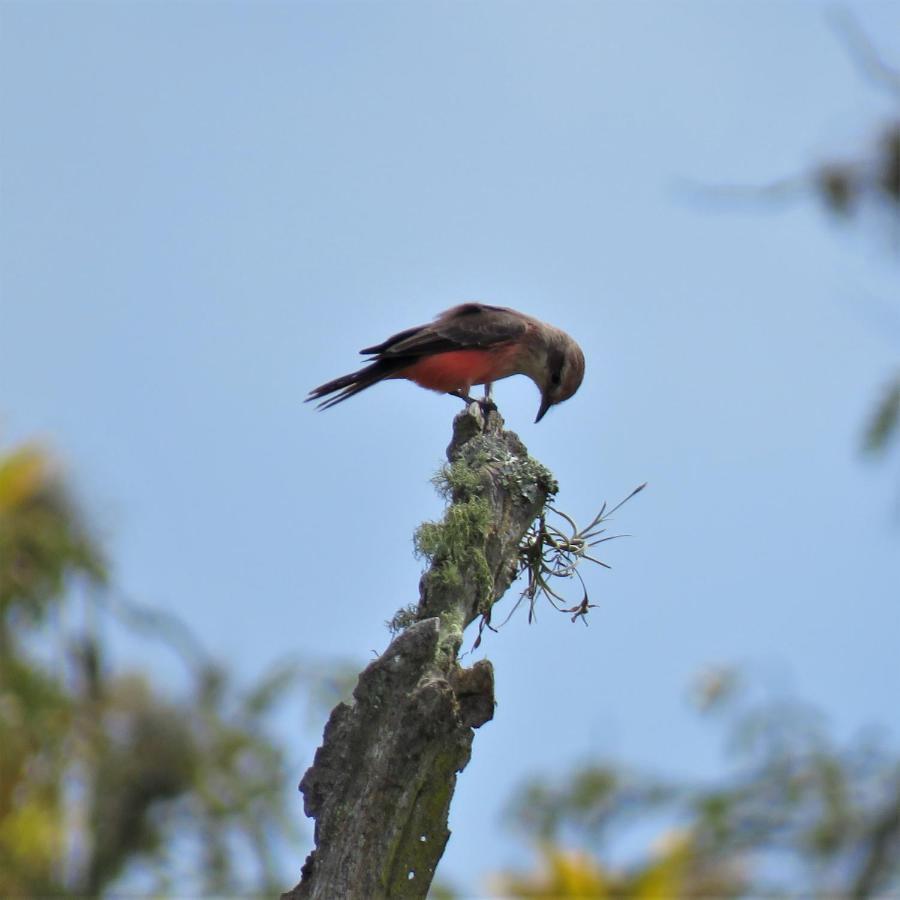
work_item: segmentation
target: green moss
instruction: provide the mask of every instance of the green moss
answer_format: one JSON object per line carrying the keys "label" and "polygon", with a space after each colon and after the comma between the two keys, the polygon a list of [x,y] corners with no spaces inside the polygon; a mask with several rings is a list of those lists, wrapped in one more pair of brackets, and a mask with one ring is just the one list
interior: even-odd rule
{"label": "green moss", "polygon": [[385,623],[391,634],[396,635],[415,622],[418,617],[418,604],[412,603],[397,610],[393,617]]}
{"label": "green moss", "polygon": [[558,491],[558,485],[549,470],[532,458],[518,440],[502,441],[491,435],[479,434],[467,440],[451,463],[443,466],[431,480],[437,490],[450,503],[441,522],[425,522],[414,534],[415,553],[432,564],[426,577],[431,585],[439,590],[457,590],[465,585],[474,586],[478,610],[488,611],[494,599],[494,581],[484,550],[491,525],[491,509],[484,496],[491,487],[490,480],[498,478],[505,489],[529,506]]}
{"label": "green moss", "polygon": [[477,496],[481,488],[481,475],[479,469],[488,459],[479,453],[474,459],[459,458],[451,464],[445,465],[433,476],[432,483],[440,495],[449,501],[466,500],[473,496]]}
{"label": "green moss", "polygon": [[479,594],[479,603],[490,602],[494,583],[483,551],[490,523],[490,510],[486,501],[480,498],[473,497],[463,502],[455,502],[448,508],[442,521],[438,523],[430,522],[423,523],[414,534],[414,545],[417,556],[427,559],[433,565],[429,576],[437,585],[451,589],[460,587],[466,578],[474,580]]}
{"label": "green moss", "polygon": [[481,470],[487,466],[499,473],[501,482],[506,489],[517,491],[526,502],[535,502],[540,492],[552,495],[558,492],[558,484],[550,470],[524,452],[520,454],[512,452],[505,444],[499,443],[488,436],[478,436],[467,444],[465,454],[450,465],[443,467],[432,480],[438,490],[445,498],[456,500],[478,495],[481,485]]}
{"label": "green moss", "polygon": [[487,502],[479,498],[472,498],[464,502],[456,502],[448,508],[441,523],[424,523],[417,531],[415,540],[417,553],[432,560],[442,556],[459,561],[471,544],[485,539],[490,519],[490,512]]}
{"label": "green moss", "polygon": [[432,582],[444,588],[451,589],[459,588],[462,584],[462,576],[456,563],[451,560],[445,560],[444,562],[433,569],[431,574]]}

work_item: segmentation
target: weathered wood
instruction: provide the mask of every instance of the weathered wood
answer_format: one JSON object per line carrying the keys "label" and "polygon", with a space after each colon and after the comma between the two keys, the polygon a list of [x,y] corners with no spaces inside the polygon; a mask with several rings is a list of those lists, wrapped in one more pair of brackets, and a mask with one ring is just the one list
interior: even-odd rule
{"label": "weathered wood", "polygon": [[556,486],[548,470],[530,458],[517,435],[503,430],[503,420],[494,409],[485,416],[476,403],[454,419],[454,435],[447,452],[449,463],[437,481],[450,502],[441,523],[425,523],[416,535],[417,547],[431,562],[421,579],[419,605],[408,627],[395,637],[385,652],[361,673],[350,704],[340,703],[332,712],[313,764],[301,781],[305,812],[315,819],[315,845],[302,869],[300,884],[282,897],[291,900],[372,900],[376,898],[424,898],[450,834],[446,824],[457,775],[469,762],[474,730],[493,717],[493,671],[490,662],[482,661],[465,670],[456,661],[465,628],[503,595],[516,575],[519,542]]}

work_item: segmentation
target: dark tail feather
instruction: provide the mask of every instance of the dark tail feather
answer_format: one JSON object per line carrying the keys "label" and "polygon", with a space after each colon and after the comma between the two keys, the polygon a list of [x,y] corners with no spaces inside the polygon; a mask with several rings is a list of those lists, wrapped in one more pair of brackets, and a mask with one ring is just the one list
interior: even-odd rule
{"label": "dark tail feather", "polygon": [[317,409],[327,409],[345,400],[387,378],[409,365],[409,359],[396,359],[392,360],[378,360],[355,372],[335,379],[311,390],[305,402],[320,400]]}
{"label": "dark tail feather", "polygon": [[412,328],[402,331],[390,337],[381,343],[359,351],[361,355],[376,356],[382,353],[406,339],[422,331],[427,326],[417,326]]}

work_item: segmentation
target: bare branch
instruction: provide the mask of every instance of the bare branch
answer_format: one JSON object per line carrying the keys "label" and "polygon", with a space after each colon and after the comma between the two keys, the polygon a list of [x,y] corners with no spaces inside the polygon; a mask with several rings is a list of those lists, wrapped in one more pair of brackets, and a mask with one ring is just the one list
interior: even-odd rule
{"label": "bare branch", "polygon": [[877,86],[887,90],[900,99],[900,70],[886,63],[875,47],[870,38],[853,15],[846,9],[836,9],[831,11],[829,18],[832,26],[844,44],[852,60],[864,77]]}
{"label": "bare branch", "polygon": [[301,780],[305,811],[315,819],[315,848],[303,866],[301,882],[284,898],[424,898],[449,836],[447,820],[457,774],[468,764],[475,729],[494,716],[493,670],[489,661],[479,661],[470,670],[459,667],[458,656],[465,626],[481,615],[481,628],[489,627],[490,610],[516,577],[520,540],[557,487],[549,471],[530,458],[517,436],[503,429],[503,421],[495,410],[484,417],[476,404],[455,419],[447,466],[438,478],[440,489],[451,501],[441,522],[422,525],[416,536],[417,551],[431,562],[421,579],[419,607],[395,620],[398,627],[413,620],[361,674],[350,704],[341,703],[333,710],[314,763]]}

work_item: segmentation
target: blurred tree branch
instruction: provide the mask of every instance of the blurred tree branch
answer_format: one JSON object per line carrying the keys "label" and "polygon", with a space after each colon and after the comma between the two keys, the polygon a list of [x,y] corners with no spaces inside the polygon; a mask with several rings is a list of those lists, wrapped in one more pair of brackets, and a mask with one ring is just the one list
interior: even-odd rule
{"label": "blurred tree branch", "polygon": [[900,70],[886,62],[856,18],[845,8],[834,8],[830,14],[830,20],[837,33],[860,72],[874,84],[887,90],[896,98],[900,100]]}

